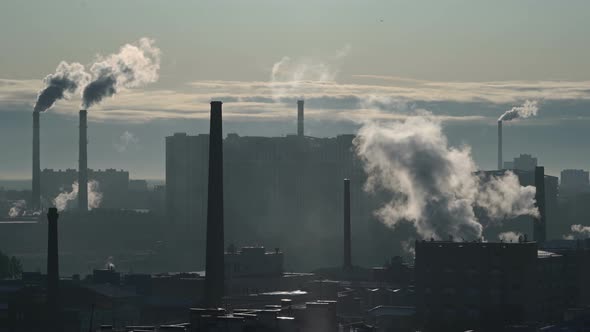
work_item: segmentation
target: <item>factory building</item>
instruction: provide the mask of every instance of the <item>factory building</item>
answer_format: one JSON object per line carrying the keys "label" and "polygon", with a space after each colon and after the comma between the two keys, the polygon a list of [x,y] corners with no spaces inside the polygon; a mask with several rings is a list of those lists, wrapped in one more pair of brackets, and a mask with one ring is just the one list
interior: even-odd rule
{"label": "factory building", "polygon": [[470,329],[479,329],[484,327],[498,330],[505,325],[516,324],[535,318],[536,298],[536,274],[537,246],[536,242],[510,243],[448,242],[432,241],[416,241],[415,275],[416,301],[418,320],[424,323],[424,331],[462,331]]}

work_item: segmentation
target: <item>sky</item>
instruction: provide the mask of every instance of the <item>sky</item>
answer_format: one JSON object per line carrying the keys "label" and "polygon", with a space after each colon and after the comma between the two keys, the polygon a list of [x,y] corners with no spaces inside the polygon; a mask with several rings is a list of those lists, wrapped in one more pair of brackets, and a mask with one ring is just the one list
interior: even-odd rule
{"label": "sky", "polygon": [[[246,135],[275,136],[295,133],[296,98],[306,99],[306,134],[314,136],[330,136],[355,132],[364,121],[397,121],[426,112],[440,120],[451,145],[469,145],[479,167],[492,170],[496,163],[496,119],[505,111],[528,100],[538,100],[539,113],[536,117],[511,121],[504,126],[504,159],[531,152],[555,176],[564,168],[590,169],[586,143],[590,137],[590,45],[588,41],[590,2],[573,0],[566,2],[538,0],[504,1],[307,1],[231,1],[156,1],[152,0],[54,1],[2,0],[0,10],[0,180],[29,178],[31,173],[31,112],[44,77],[54,71],[60,61],[79,62],[88,67],[100,57],[116,52],[123,45],[147,36],[162,50],[158,82],[124,90],[89,110],[89,168],[129,169],[132,178],[164,179],[164,137],[176,132],[207,133],[208,102],[216,98],[224,102],[224,131]],[[80,95],[74,95],[42,114],[42,168],[75,168],[77,164],[77,112],[80,108]]]}

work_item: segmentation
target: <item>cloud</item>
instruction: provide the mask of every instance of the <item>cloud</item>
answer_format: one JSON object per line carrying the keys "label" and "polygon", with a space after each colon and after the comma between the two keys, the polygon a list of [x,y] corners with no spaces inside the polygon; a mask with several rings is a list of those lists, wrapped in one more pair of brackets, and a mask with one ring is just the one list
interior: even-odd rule
{"label": "cloud", "polygon": [[[568,116],[561,106],[550,109],[552,103],[590,103],[590,82],[542,81],[527,82],[523,81],[493,82],[435,82],[412,80],[400,83],[390,80],[380,80],[362,83],[343,83],[312,74],[305,73],[315,79],[299,81],[217,81],[207,80],[191,82],[177,90],[157,89],[132,89],[105,104],[98,105],[88,114],[91,121],[113,120],[131,122],[143,122],[161,119],[183,118],[188,119],[204,119],[209,117],[209,101],[230,97],[224,104],[224,118],[247,121],[251,120],[282,121],[295,118],[295,100],[304,96],[306,101],[306,119],[342,121],[379,120],[412,116],[408,111],[423,108],[429,109],[443,121],[493,121],[508,107],[528,100],[543,100],[544,109],[543,116],[548,117],[558,114],[560,118]],[[37,91],[43,86],[40,80],[7,80],[0,80],[0,109],[33,109]],[[54,112],[77,117],[79,106],[77,101],[63,101],[54,107]],[[586,118],[586,106],[574,116]],[[333,74],[322,74],[328,78]]]}

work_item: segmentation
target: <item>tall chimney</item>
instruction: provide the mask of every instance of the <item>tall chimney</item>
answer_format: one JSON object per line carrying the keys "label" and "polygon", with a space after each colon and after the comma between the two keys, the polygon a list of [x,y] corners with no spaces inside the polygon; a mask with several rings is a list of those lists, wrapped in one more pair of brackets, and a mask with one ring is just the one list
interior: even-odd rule
{"label": "tall chimney", "polygon": [[535,184],[536,190],[535,199],[536,203],[539,213],[539,217],[534,220],[534,240],[539,244],[543,244],[546,240],[546,215],[545,192],[544,167],[538,165],[535,169]]}
{"label": "tall chimney", "polygon": [[498,123],[498,168],[496,169],[500,170],[503,169],[503,165],[502,146],[502,120],[498,120],[497,125]]}
{"label": "tall chimney", "polygon": [[344,228],[343,266],[344,270],[352,270],[351,253],[351,233],[350,202],[350,179],[344,179],[344,221],[343,230]]}
{"label": "tall chimney", "polygon": [[297,134],[300,138],[304,136],[304,100],[298,100],[297,103],[298,108],[297,119]]}
{"label": "tall chimney", "polygon": [[53,332],[57,332],[60,330],[59,317],[60,312],[59,307],[59,274],[58,251],[58,226],[57,222],[59,216],[56,208],[49,208],[47,213],[48,227],[48,238],[47,261],[47,309],[49,327],[49,331]]}
{"label": "tall chimney", "polygon": [[79,186],[78,191],[78,209],[81,211],[88,211],[88,190],[87,186],[88,182],[87,152],[87,110],[80,110],[79,115],[79,163],[78,182]]}
{"label": "tall chimney", "polygon": [[41,208],[40,197],[41,197],[40,188],[41,187],[40,182],[40,112],[33,112],[33,140],[32,173],[32,196],[31,203],[33,209],[38,210]]}
{"label": "tall chimney", "polygon": [[209,146],[209,166],[208,189],[207,227],[206,236],[206,267],[205,288],[204,295],[205,305],[209,307],[217,307],[221,306],[224,293],[224,220],[223,197],[223,171],[222,128],[222,101],[211,101],[210,125]]}

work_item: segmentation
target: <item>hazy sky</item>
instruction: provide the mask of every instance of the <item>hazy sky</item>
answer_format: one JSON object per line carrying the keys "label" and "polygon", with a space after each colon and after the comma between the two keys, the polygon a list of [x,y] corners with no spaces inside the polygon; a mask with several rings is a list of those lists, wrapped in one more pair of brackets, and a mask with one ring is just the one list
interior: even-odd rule
{"label": "hazy sky", "polygon": [[[30,177],[31,112],[42,78],[53,71],[61,60],[91,64],[98,54],[115,53],[121,45],[149,36],[163,52],[159,81],[147,87],[123,92],[90,111],[89,167],[96,168],[127,168],[133,178],[164,178],[164,137],[177,131],[206,132],[208,101],[214,98],[223,100],[226,117],[225,131],[248,135],[282,135],[294,132],[295,97],[305,96],[308,135],[324,136],[354,132],[359,122],[368,118],[380,121],[412,115],[414,109],[425,108],[441,118],[452,144],[471,144],[475,159],[483,169],[495,167],[495,119],[505,110],[529,99],[540,100],[539,117],[506,125],[506,159],[520,153],[534,153],[552,174],[564,168],[590,168],[586,144],[590,138],[589,104],[590,94],[590,1],[512,1],[304,1],[179,1],[126,0],[112,1],[52,1],[2,0],[0,10],[0,179]],[[57,168],[76,167],[78,97],[50,109],[42,118],[42,167]],[[299,84],[289,83],[296,78],[307,82]]]}

